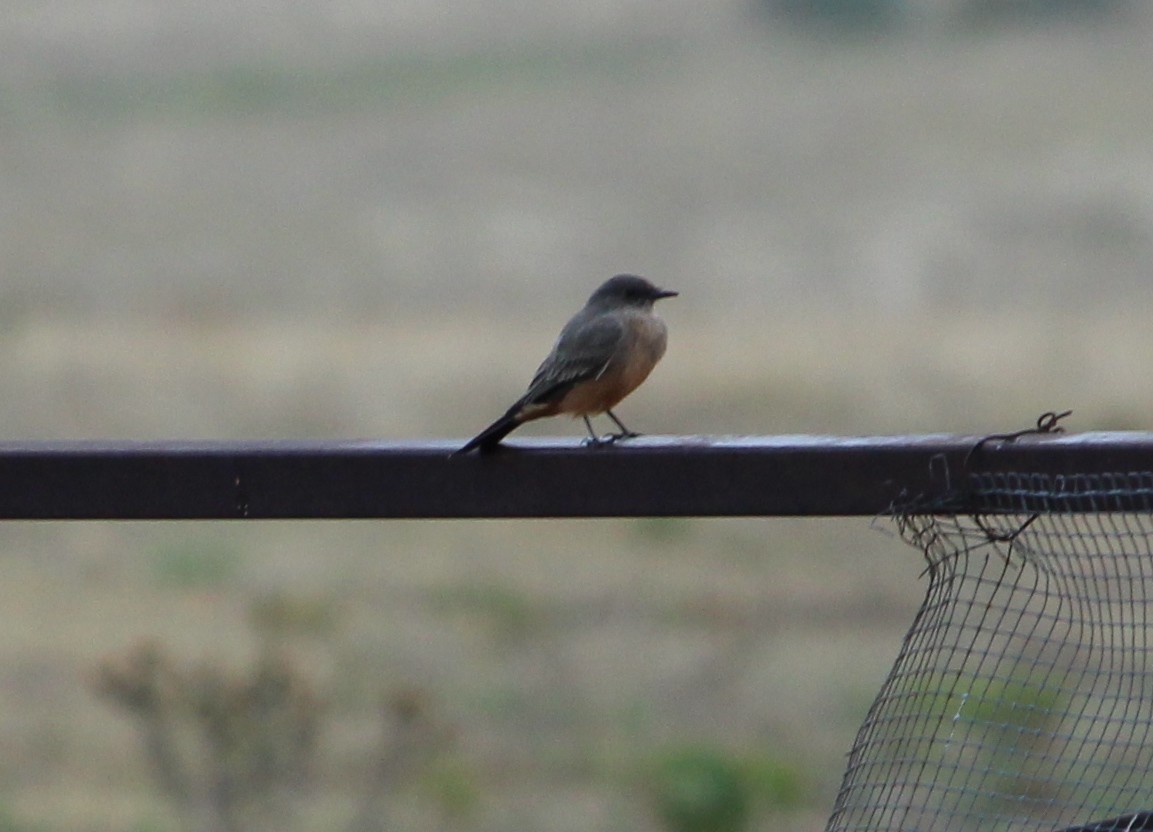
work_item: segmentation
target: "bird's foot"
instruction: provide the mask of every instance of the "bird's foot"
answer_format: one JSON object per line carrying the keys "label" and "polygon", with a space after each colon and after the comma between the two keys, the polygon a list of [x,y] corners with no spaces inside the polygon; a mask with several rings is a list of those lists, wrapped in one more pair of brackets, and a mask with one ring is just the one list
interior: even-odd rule
{"label": "bird's foot", "polygon": [[602,436],[589,436],[583,439],[581,443],[583,447],[590,448],[595,448],[607,446],[613,444],[615,437],[611,435]]}
{"label": "bird's foot", "polygon": [[618,442],[623,441],[641,436],[642,434],[630,431],[626,431],[620,433],[610,434],[594,437],[590,436],[583,440],[582,444],[586,447],[603,447],[613,445]]}
{"label": "bird's foot", "polygon": [[610,442],[614,443],[618,441],[628,440],[642,436],[642,433],[626,430],[619,433],[613,434],[609,434],[605,439]]}

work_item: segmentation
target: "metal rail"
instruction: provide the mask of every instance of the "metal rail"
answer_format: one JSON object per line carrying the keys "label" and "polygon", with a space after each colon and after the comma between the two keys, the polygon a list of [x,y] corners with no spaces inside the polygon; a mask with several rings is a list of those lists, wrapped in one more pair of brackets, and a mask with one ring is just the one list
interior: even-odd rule
{"label": "metal rail", "polygon": [[[585,448],[570,440],[520,440],[489,456],[448,457],[459,442],[298,441],[142,442],[0,442],[0,519],[282,519],[693,516],[872,516],[918,500],[931,501],[956,492],[966,473],[1012,471],[1066,476],[1153,470],[1153,433],[1042,434],[982,442],[980,437],[948,435],[873,437],[784,436],[766,437],[646,437],[607,447]],[[951,510],[966,511],[963,494]]]}

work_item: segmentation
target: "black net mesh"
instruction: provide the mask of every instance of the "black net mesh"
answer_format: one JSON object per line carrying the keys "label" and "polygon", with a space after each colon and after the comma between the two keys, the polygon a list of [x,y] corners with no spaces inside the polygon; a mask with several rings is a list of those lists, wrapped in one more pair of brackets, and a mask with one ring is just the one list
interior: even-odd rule
{"label": "black net mesh", "polygon": [[859,732],[827,830],[993,831],[1153,829],[1148,809],[1153,809],[1153,600],[1153,473],[1104,476],[976,475],[967,494],[985,513],[970,517],[919,511],[897,517],[902,536],[926,554],[928,592],[888,677]]}

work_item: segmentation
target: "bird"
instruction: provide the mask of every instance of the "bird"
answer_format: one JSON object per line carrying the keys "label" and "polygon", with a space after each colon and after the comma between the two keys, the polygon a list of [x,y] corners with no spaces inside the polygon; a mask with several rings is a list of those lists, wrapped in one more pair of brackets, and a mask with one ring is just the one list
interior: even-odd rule
{"label": "bird", "polygon": [[[666,350],[667,327],[653,309],[656,300],[678,296],[679,292],[662,289],[640,276],[620,273],[601,284],[563,328],[552,349],[537,370],[525,393],[499,418],[453,454],[458,456],[476,450],[483,454],[496,448],[506,435],[526,422],[563,413],[582,417],[589,434],[586,445],[601,445],[640,435],[628,429],[611,410],[647,378]],[[589,417],[604,413],[620,428],[620,433],[598,437]]]}

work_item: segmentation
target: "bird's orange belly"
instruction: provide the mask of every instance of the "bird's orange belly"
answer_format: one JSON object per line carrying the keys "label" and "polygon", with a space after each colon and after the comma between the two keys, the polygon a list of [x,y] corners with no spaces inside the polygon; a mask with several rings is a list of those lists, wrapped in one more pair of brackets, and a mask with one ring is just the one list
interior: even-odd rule
{"label": "bird's orange belly", "polygon": [[624,358],[611,363],[599,377],[575,385],[558,404],[558,411],[576,416],[600,414],[612,408],[644,382],[664,353],[665,343],[665,332],[663,324],[658,320],[647,321],[641,320],[633,324],[633,341],[629,348],[623,350]]}
{"label": "bird's orange belly", "polygon": [[630,384],[626,383],[626,379],[619,373],[613,378],[605,378],[587,381],[574,386],[559,403],[559,412],[569,413],[575,416],[600,414],[613,407],[629,394],[644,378]]}

